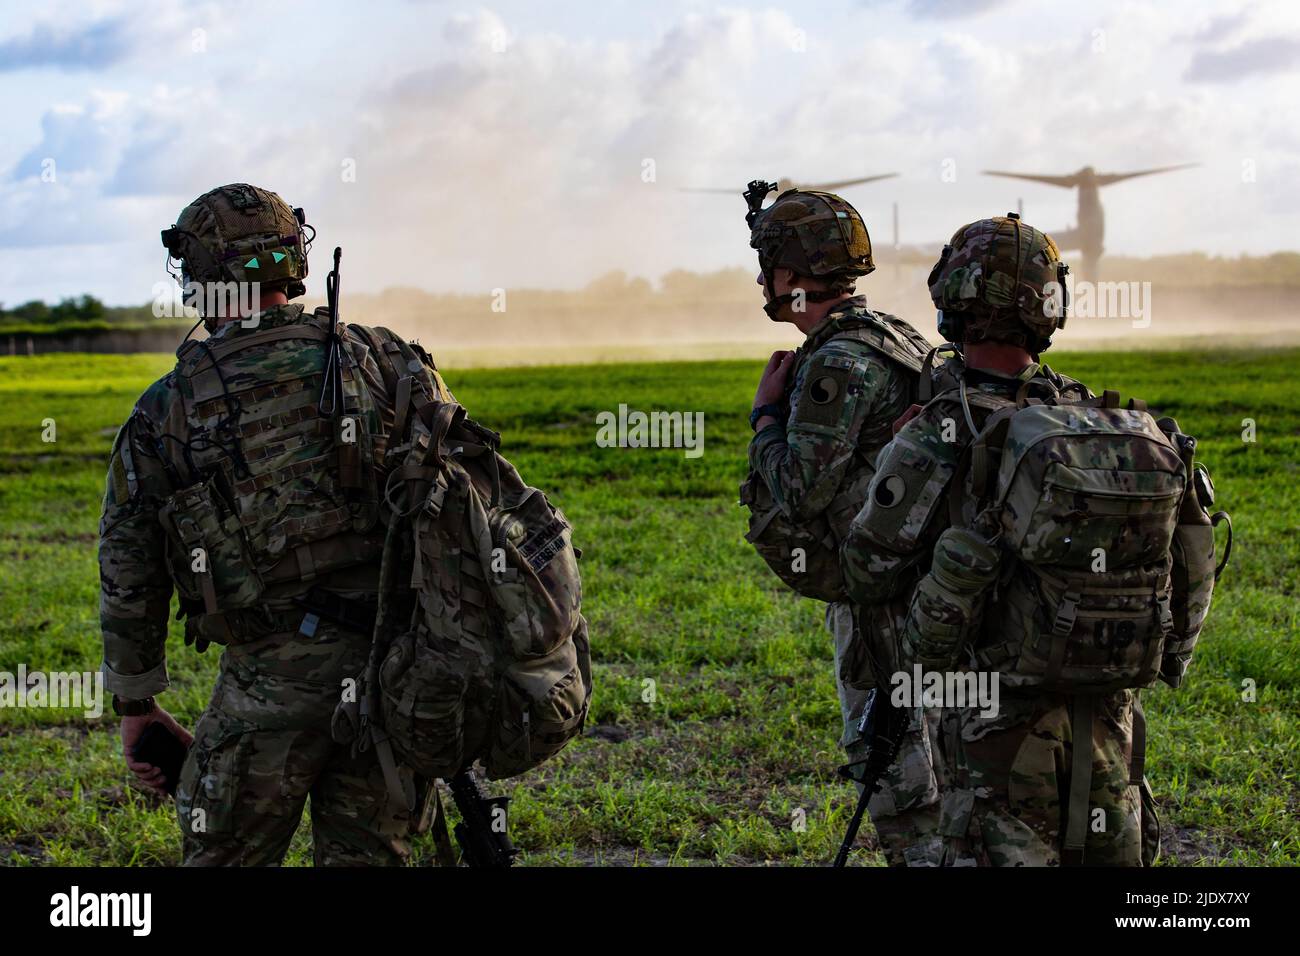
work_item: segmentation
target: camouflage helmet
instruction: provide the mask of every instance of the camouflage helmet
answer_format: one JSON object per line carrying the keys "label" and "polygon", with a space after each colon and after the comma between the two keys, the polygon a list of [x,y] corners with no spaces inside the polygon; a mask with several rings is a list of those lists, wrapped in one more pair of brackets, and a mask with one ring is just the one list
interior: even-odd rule
{"label": "camouflage helmet", "polygon": [[304,278],[308,275],[307,252],[311,242],[302,208],[291,208],[276,193],[243,183],[222,186],[199,197],[183,209],[175,224],[160,234],[170,256],[181,260],[184,283],[228,281],[282,284],[289,299],[305,294]]}
{"label": "camouflage helmet", "polygon": [[939,309],[938,331],[950,341],[977,342],[988,338],[1023,346],[1034,354],[1048,349],[1051,335],[1066,322],[1065,278],[1068,270],[1052,237],[1020,221],[1018,214],[1009,212],[1006,216],[973,221],[957,230],[927,278],[933,304]]}
{"label": "camouflage helmet", "polygon": [[[850,280],[874,271],[870,238],[861,216],[853,206],[835,194],[811,190],[791,189],[780,194],[770,207],[755,210],[751,201],[751,214],[746,218],[751,230],[750,246],[757,251],[766,268],[786,267],[803,276]],[[755,186],[766,186],[768,191],[775,187],[757,181],[751,184],[747,199],[756,191]]]}

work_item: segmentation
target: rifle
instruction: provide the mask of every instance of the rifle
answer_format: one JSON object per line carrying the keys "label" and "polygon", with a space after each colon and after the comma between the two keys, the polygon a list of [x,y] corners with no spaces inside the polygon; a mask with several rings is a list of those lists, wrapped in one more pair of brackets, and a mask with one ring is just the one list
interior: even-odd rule
{"label": "rifle", "polygon": [[501,868],[510,867],[517,852],[506,831],[506,807],[511,797],[504,796],[488,797],[470,768],[459,773],[449,781],[449,786],[462,820],[454,828],[455,839],[461,848],[464,861],[468,867]]}
{"label": "rifle", "polygon": [[336,247],[333,253],[333,268],[326,278],[327,299],[330,327],[326,362],[323,372],[322,390],[318,405],[318,412],[322,418],[336,418],[342,402],[342,377],[340,349],[341,343],[338,333],[339,278],[341,255],[341,247]]}
{"label": "rifle", "polygon": [[340,414],[346,410],[344,406],[342,338],[339,333],[339,296],[341,247],[335,247],[333,254],[333,268],[326,279],[328,310],[330,322],[326,359],[322,377],[322,389],[318,404],[318,415],[333,420],[335,429],[335,446],[338,456],[339,484],[351,500],[363,484],[361,452],[355,432],[357,421]]}
{"label": "rifle", "polygon": [[857,782],[862,788],[845,836],[832,865],[836,868],[844,867],[855,840],[870,797],[880,789],[880,780],[896,759],[907,724],[908,714],[906,710],[894,707],[878,686],[869,692],[859,727],[859,732],[870,741],[867,757],[838,768],[839,777]]}

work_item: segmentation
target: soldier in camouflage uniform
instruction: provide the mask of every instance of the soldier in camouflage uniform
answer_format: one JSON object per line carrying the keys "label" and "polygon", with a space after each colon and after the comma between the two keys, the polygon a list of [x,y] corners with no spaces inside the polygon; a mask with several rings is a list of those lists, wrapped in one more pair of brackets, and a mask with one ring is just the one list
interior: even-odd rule
{"label": "soldier in camouflage uniform", "polygon": [[[768,317],[795,325],[807,337],[796,352],[774,352],[759,383],[750,420],[756,433],[749,447],[750,476],[740,495],[752,511],[749,538],[779,577],[801,594],[827,601],[825,623],[834,640],[836,681],[843,723],[841,743],[853,762],[865,756],[866,742],[860,724],[874,673],[847,658],[857,629],[879,626],[871,617],[857,622],[839,570],[839,540],[863,502],[878,451],[891,438],[893,422],[913,403],[930,345],[902,319],[869,309],[864,296],[853,295],[856,279],[874,270],[868,233],[858,212],[840,197],[822,192],[789,189],[765,210],[759,207],[769,185],[755,182],[750,191],[751,246],[757,249]],[[898,760],[867,807],[890,865],[933,865],[938,861],[938,791],[932,764],[933,720],[916,708]]]}
{"label": "soldier in camouflage uniform", "polygon": [[[998,409],[1068,397],[1086,404],[1101,402],[1079,384],[1054,372],[1037,358],[1064,317],[1060,297],[1066,271],[1051,238],[1009,215],[970,224],[959,230],[930,275],[930,290],[940,313],[940,334],[964,347],[950,362],[961,384],[918,409],[879,456],[876,478],[843,546],[843,571],[851,594],[871,606],[915,594],[910,622],[874,651],[909,671],[915,662],[929,670],[991,671],[1004,689],[995,715],[981,715],[981,705],[945,706],[939,740],[945,865],[1140,865],[1155,859],[1159,825],[1142,771],[1143,719],[1133,687],[1098,693],[1049,692],[1008,665],[1007,647],[1019,646],[1026,619],[1006,557],[999,558],[998,538],[1009,534],[998,525],[983,525],[969,475],[977,468],[967,450]],[[1167,636],[1160,678],[1177,686],[1210,598],[1204,589],[1179,638]],[[964,623],[970,638],[944,662],[915,637],[917,612],[937,580],[943,590],[926,630],[950,640]],[[1090,645],[1093,621],[1078,639],[1073,606],[1063,601],[1053,623],[1031,625]],[[1213,570],[1213,530],[1202,526],[1196,531],[1201,549],[1209,533],[1209,568]],[[1149,603],[1142,614],[1169,627],[1162,608]],[[979,528],[980,538],[943,536],[950,529]],[[1140,680],[1127,683],[1148,686],[1156,677],[1154,663]],[[1074,740],[1090,735],[1089,750],[1074,753]],[[1178,604],[1176,554],[1172,587]]]}
{"label": "soldier in camouflage uniform", "polygon": [[392,804],[373,750],[358,756],[331,740],[330,721],[347,681],[363,670],[369,650],[383,531],[378,524],[385,444],[398,404],[394,381],[426,366],[436,390],[446,391],[429,358],[386,330],[331,324],[324,311],[310,314],[287,301],[305,292],[309,225],[276,194],[241,183],[212,190],[187,207],[163,239],[170,255],[181,261],[187,292],[251,290],[251,309],[214,307],[206,294],[208,339],[183,342],[176,367],[144,392],[114,442],[100,531],[101,617],[106,685],[113,694],[128,766],[144,784],[162,789],[162,770],[135,760],[130,751],[148,723],[161,722],[189,744],[191,738],[152,698],[169,686],[164,654],[171,594],[176,589],[187,643],[224,645],[219,676],[180,773],[176,799],[186,865],[278,864],[284,856],[309,796],[317,865],[399,864],[410,854],[406,838],[424,815]]}

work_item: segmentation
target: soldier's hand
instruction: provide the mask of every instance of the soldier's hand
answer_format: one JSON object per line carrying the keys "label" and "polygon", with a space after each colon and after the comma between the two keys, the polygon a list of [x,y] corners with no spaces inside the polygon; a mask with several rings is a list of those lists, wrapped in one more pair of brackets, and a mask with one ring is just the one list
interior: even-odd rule
{"label": "soldier's hand", "polygon": [[923,406],[918,404],[912,404],[905,412],[896,419],[892,426],[892,432],[895,435],[911,420],[923,410]]}
{"label": "soldier's hand", "polygon": [[757,389],[753,405],[757,407],[766,404],[778,404],[783,400],[789,375],[794,359],[794,351],[778,350],[773,352],[764,370]]}
{"label": "soldier's hand", "polygon": [[143,785],[153,789],[161,795],[166,796],[165,785],[165,777],[161,769],[153,765],[136,761],[132,755],[133,749],[147,726],[155,722],[164,724],[187,748],[193,743],[193,736],[179,724],[169,713],[159,706],[150,714],[138,716],[125,716],[121,717],[120,732],[125,761],[128,767]]}

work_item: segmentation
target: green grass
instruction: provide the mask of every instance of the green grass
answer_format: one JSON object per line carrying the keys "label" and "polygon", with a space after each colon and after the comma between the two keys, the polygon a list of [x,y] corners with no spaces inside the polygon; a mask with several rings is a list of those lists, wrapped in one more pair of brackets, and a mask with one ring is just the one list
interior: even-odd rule
{"label": "green grass", "polygon": [[[530,482],[549,490],[576,525],[596,664],[596,690],[588,733],[551,764],[496,789],[513,793],[512,833],[531,864],[820,864],[830,859],[851,808],[851,792],[836,779],[838,715],[821,605],[789,594],[743,541],[744,513],[735,503],[750,433],[745,419],[761,362],[730,361],[472,370],[449,373],[450,385],[477,418],[504,434],[504,450]],[[1184,689],[1147,692],[1148,768],[1165,820],[1166,863],[1296,863],[1300,858],[1297,780],[1300,670],[1295,593],[1300,554],[1300,387],[1294,374],[1300,350],[1265,353],[1078,353],[1059,356],[1055,365],[1092,385],[1143,397],[1194,434],[1236,528],[1236,547]],[[98,667],[96,528],[111,437],[143,386],[169,367],[169,357],[54,355],[0,360],[0,669],[85,670]],[[112,718],[88,720],[73,711],[0,709],[0,861],[15,864],[153,864],[178,862],[180,838],[170,806],[134,789],[120,757]],[[688,461],[680,451],[598,448],[594,416],[622,402],[634,408],[703,411],[706,419],[704,457]],[[162,702],[183,720],[193,723],[207,701],[218,655],[193,653],[174,633],[169,664],[174,683]],[[291,849],[291,863],[310,860],[310,838],[304,825]],[[57,442],[40,440],[45,418],[56,420]],[[1257,442],[1241,440],[1246,417],[1256,421]],[[807,820],[803,833],[790,826],[799,808]],[[1242,700],[1243,681],[1254,682],[1254,701]],[[417,860],[431,860],[431,846],[418,843]]]}

